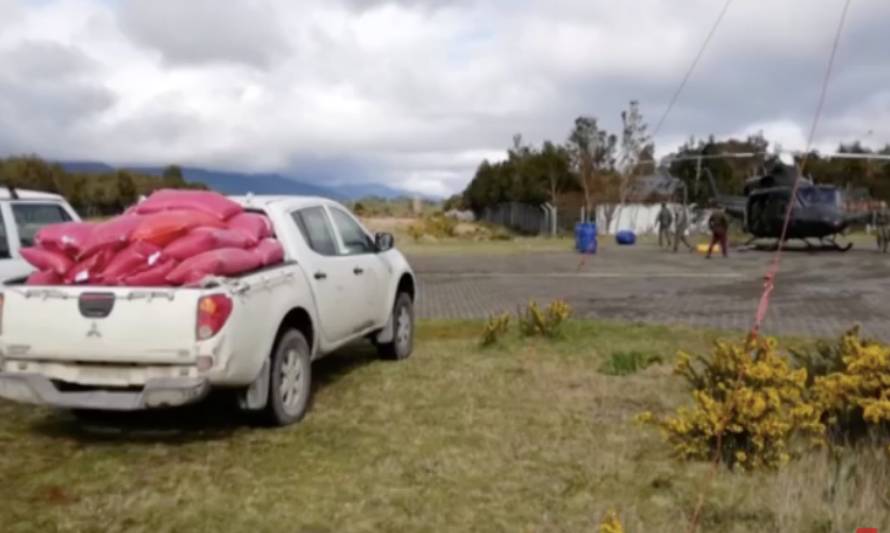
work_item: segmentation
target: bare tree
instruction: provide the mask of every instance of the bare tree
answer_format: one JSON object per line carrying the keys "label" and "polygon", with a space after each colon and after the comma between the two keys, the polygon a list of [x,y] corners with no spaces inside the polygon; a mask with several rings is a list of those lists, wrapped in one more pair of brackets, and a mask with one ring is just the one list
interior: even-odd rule
{"label": "bare tree", "polygon": [[629,194],[633,186],[634,177],[639,175],[644,171],[642,163],[653,158],[654,154],[654,146],[651,142],[651,137],[647,132],[648,125],[644,122],[637,100],[631,100],[627,110],[621,112],[622,126],[623,124],[621,143],[619,190],[619,200],[621,204],[626,203]]}
{"label": "bare tree", "polygon": [[586,211],[588,217],[595,212],[593,198],[594,193],[599,189],[603,189],[608,179],[608,174],[614,169],[615,163],[614,155],[617,141],[616,137],[599,128],[595,117],[581,116],[576,119],[574,127],[569,136],[567,148],[571,155],[572,165],[584,192]]}
{"label": "bare tree", "polygon": [[567,150],[564,146],[557,145],[549,141],[545,141],[542,147],[540,155],[542,163],[545,168],[550,203],[555,206],[558,205],[558,198],[561,191],[565,188],[569,173],[569,164],[570,158]]}

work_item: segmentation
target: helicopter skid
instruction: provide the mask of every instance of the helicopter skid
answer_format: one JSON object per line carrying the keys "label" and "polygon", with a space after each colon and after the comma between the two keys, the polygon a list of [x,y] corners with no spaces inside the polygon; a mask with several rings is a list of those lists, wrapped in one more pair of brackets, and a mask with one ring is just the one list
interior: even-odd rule
{"label": "helicopter skid", "polygon": [[[798,248],[783,248],[789,250],[804,251],[811,252],[832,251],[844,253],[850,251],[853,247],[853,242],[848,242],[842,245],[838,243],[835,236],[819,239],[818,244],[814,244],[805,238],[801,239],[795,239],[802,241],[806,247],[802,249]],[[777,251],[779,240],[775,239],[768,243],[758,243],[758,238],[755,237],[748,240],[742,247],[747,250],[770,251]]]}

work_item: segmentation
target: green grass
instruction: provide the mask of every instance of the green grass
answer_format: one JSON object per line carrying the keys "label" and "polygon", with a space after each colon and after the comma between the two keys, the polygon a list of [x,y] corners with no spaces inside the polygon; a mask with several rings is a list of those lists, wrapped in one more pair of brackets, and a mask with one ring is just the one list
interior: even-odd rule
{"label": "green grass", "polygon": [[637,351],[619,351],[611,354],[607,359],[600,367],[599,371],[604,374],[614,376],[625,376],[633,374],[655,364],[663,363],[663,357],[659,355]]}
{"label": "green grass", "polygon": [[[522,339],[515,333],[495,348],[478,348],[481,321],[422,323],[414,357],[401,363],[380,362],[364,347],[343,351],[314,365],[316,388],[312,410],[300,425],[282,429],[258,429],[219,401],[169,413],[105,418],[101,424],[84,426],[66,414],[0,402],[0,531],[292,531],[296,532],[409,531],[592,531],[606,509],[618,509],[629,531],[684,531],[710,467],[672,461],[658,434],[631,421],[642,410],[663,412],[687,401],[682,382],[671,375],[670,363],[676,350],[706,351],[718,333],[693,329],[569,321],[562,340]],[[887,472],[886,458],[864,454],[851,460],[857,474],[838,486],[833,465],[818,454],[777,474],[737,474],[720,472],[706,489],[702,531],[853,531],[856,526],[887,527],[888,509],[882,502],[890,477],[876,478],[874,472]],[[603,375],[598,371],[612,353],[656,353],[666,361],[624,377]],[[833,498],[824,497],[834,485]]]}

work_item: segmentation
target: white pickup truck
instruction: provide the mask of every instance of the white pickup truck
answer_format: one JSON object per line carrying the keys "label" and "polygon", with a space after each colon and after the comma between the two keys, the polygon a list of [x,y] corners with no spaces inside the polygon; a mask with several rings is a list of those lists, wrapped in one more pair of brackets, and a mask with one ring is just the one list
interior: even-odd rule
{"label": "white pickup truck", "polygon": [[18,254],[21,248],[32,246],[34,237],[40,228],[50,224],[79,220],[78,215],[60,195],[0,187],[0,283],[29,274],[34,269]]}
{"label": "white pickup truck", "polygon": [[23,285],[23,279],[8,281],[0,290],[0,398],[76,410],[135,410],[183,405],[202,399],[211,388],[236,389],[242,409],[260,412],[270,424],[285,425],[301,420],[307,409],[311,384],[312,361],[357,339],[371,339],[385,358],[404,359],[413,350],[415,278],[404,256],[394,248],[391,234],[373,236],[342,206],[326,199],[303,197],[235,197],[247,210],[267,214],[285,250],[285,263],[239,277],[206,279],[200,288],[148,288],[81,286],[37,287]]}

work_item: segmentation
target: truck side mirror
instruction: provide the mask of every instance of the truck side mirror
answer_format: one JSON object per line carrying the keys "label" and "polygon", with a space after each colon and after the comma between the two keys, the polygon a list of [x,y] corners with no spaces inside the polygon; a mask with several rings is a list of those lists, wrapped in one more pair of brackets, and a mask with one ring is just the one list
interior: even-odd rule
{"label": "truck side mirror", "polygon": [[390,233],[377,233],[375,236],[375,244],[378,252],[386,252],[394,247],[394,236]]}

